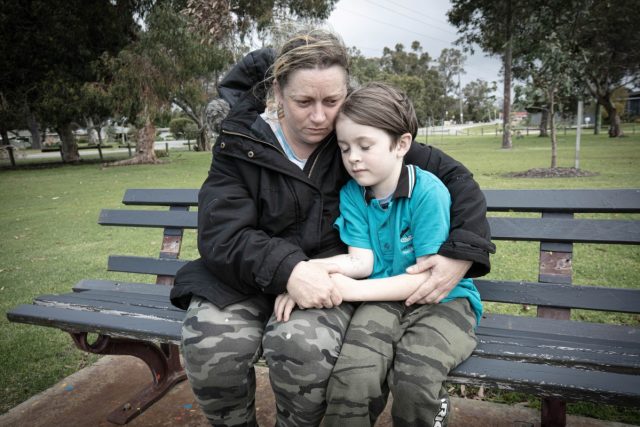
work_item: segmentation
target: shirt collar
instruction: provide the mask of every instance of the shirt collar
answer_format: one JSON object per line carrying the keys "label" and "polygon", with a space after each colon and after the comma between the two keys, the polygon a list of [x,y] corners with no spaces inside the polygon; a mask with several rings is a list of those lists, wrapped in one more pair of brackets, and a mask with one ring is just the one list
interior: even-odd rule
{"label": "shirt collar", "polygon": [[[393,194],[392,199],[404,197],[409,198],[411,197],[415,184],[416,177],[415,176],[415,170],[413,165],[404,165],[401,171],[396,188]],[[369,204],[375,197],[373,191],[370,187],[364,187],[363,190],[366,203]]]}

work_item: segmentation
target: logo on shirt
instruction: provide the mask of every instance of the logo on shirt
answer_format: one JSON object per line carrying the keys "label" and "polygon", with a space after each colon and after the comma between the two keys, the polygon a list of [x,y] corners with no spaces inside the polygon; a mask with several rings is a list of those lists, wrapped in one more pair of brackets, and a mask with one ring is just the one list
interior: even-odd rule
{"label": "logo on shirt", "polygon": [[413,252],[414,248],[412,244],[413,236],[410,231],[409,227],[407,227],[401,232],[400,237],[400,241],[402,245],[401,250],[403,254],[407,254]]}
{"label": "logo on shirt", "polygon": [[403,243],[407,243],[413,240],[413,235],[409,233],[411,232],[409,227],[407,227],[401,232],[400,237],[400,242]]}

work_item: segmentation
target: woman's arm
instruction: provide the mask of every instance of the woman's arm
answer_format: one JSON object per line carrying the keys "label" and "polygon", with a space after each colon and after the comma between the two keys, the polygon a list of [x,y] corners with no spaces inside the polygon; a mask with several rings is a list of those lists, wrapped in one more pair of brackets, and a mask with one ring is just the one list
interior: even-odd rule
{"label": "woman's arm", "polygon": [[[414,142],[405,159],[408,164],[413,164],[436,175],[446,186],[451,196],[450,221],[450,232],[448,238],[441,246],[438,254],[443,257],[472,262],[457,264],[460,270],[464,270],[461,277],[476,277],[486,275],[490,269],[489,253],[495,253],[495,247],[490,240],[490,231],[486,215],[486,202],[483,194],[470,171],[460,163],[436,148]],[[439,262],[437,257],[433,262]]]}

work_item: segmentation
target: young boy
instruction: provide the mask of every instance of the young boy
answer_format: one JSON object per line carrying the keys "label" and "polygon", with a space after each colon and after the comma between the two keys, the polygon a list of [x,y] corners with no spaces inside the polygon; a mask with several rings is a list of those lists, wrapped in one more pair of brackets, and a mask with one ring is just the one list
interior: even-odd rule
{"label": "young boy", "polygon": [[[335,224],[343,241],[349,246],[348,254],[313,261],[329,264],[336,273],[331,276],[345,301],[385,301],[360,305],[353,316],[327,390],[327,408],[324,426],[370,426],[384,409],[390,388],[394,395],[392,414],[395,425],[445,425],[449,413],[448,396],[443,384],[449,371],[469,356],[476,344],[474,330],[482,312],[480,297],[471,279],[462,279],[439,304],[405,306],[402,302],[426,280],[428,273],[418,275],[405,273],[406,268],[427,257],[436,253],[449,234],[450,196],[445,186],[434,175],[413,166],[404,165],[403,159],[417,133],[417,121],[412,104],[404,94],[385,84],[372,83],[355,91],[347,97],[337,118],[336,131],[345,167],[353,179],[340,191],[340,215]],[[287,320],[294,305],[286,293],[276,298],[275,313],[278,320]]]}

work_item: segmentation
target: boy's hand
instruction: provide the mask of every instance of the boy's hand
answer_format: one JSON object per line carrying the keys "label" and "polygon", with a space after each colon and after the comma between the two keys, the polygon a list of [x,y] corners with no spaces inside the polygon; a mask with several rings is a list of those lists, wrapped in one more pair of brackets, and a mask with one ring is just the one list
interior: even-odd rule
{"label": "boy's hand", "polygon": [[438,303],[447,296],[452,289],[458,284],[472,265],[472,261],[448,258],[440,255],[433,255],[423,260],[421,260],[415,265],[407,268],[407,273],[413,274],[420,273],[430,270],[431,274],[430,278],[419,287],[404,303],[408,306],[414,304],[431,304]]}
{"label": "boy's hand", "polygon": [[296,306],[295,302],[288,293],[284,293],[277,296],[275,301],[274,308],[274,312],[277,321],[288,321],[291,313]]}

